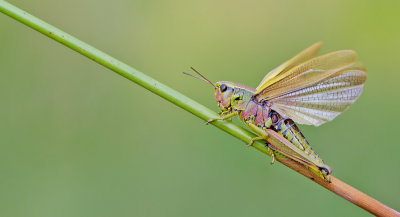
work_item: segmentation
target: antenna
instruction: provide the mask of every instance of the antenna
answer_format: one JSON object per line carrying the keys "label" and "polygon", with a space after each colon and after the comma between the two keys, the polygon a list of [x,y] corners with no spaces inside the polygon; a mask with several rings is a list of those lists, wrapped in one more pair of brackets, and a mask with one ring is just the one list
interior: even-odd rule
{"label": "antenna", "polygon": [[182,73],[184,74],[198,79],[208,83],[215,87],[216,89],[216,86],[210,81],[200,73],[192,67],[190,68],[199,75],[202,77],[198,77],[194,75],[184,72]]}

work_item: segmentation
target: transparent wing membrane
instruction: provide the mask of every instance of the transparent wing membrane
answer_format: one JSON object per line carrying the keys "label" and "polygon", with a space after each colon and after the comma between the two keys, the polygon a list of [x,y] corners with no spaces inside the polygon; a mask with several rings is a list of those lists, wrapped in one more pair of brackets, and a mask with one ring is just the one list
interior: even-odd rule
{"label": "transparent wing membrane", "polygon": [[275,77],[262,82],[268,85],[258,90],[254,97],[259,101],[266,101],[270,103],[272,108],[282,115],[291,118],[297,123],[318,126],[333,119],[355,102],[362,92],[366,78],[365,67],[360,63],[356,62],[357,55],[354,51],[344,50],[326,54],[322,56],[310,59],[281,73],[277,72]]}
{"label": "transparent wing membrane", "polygon": [[356,101],[361,94],[363,89],[363,85],[366,79],[366,74],[364,71],[354,70],[344,70],[334,74],[324,81],[316,85],[301,89],[297,91],[291,92],[271,100],[272,106],[277,112],[285,114],[299,124],[305,124],[318,126],[328,121],[332,120],[342,112],[346,110],[350,105]]}
{"label": "transparent wing membrane", "polygon": [[257,94],[257,99],[269,99],[277,97],[288,92],[297,90],[317,83],[328,77],[334,73],[346,67],[348,67],[354,63],[356,59],[356,52],[348,50],[339,51],[330,53],[319,57],[314,58],[305,62],[274,78],[276,81],[269,86],[266,87]]}
{"label": "transparent wing membrane", "polygon": [[[317,42],[308,48],[302,51],[298,54],[289,60],[285,62],[268,73],[263,79],[260,83],[260,85],[255,89],[257,89],[257,93],[259,92],[258,90],[262,90],[263,89],[270,84],[269,82],[273,80],[271,79],[289,70],[295,66],[308,60],[316,56],[320,49],[322,45],[322,42]],[[270,81],[268,82],[265,81]]]}

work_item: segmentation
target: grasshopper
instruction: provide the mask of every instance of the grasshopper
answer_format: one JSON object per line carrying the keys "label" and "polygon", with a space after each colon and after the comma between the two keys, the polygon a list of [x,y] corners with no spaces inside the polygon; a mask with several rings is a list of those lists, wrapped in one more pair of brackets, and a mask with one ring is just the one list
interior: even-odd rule
{"label": "grasshopper", "polygon": [[366,69],[361,63],[356,62],[357,54],[351,50],[342,50],[315,57],[323,43],[319,42],[309,47],[271,71],[266,75],[257,88],[253,88],[227,81],[221,81],[213,83],[196,70],[192,68],[200,77],[185,73],[186,74],[211,84],[214,88],[215,99],[220,110],[220,117],[208,120],[206,124],[219,120],[228,120],[236,116],[258,136],[252,139],[248,146],[257,140],[272,140],[277,141],[271,144],[267,142],[266,146],[272,158],[272,164],[278,154],[300,163],[319,176],[329,182],[329,176],[333,171],[312,149],[308,142],[295,123],[318,126],[332,120],[356,101],[361,94],[366,80]]}

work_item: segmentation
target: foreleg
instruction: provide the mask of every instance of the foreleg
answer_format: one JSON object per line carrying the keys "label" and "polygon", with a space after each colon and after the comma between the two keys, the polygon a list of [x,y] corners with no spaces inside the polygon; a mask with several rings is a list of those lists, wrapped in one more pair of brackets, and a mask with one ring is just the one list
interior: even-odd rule
{"label": "foreleg", "polygon": [[230,119],[236,115],[237,115],[237,112],[235,111],[229,111],[231,112],[224,113],[223,112],[219,118],[213,118],[208,120],[205,124],[208,125],[208,124],[218,120],[225,120]]}

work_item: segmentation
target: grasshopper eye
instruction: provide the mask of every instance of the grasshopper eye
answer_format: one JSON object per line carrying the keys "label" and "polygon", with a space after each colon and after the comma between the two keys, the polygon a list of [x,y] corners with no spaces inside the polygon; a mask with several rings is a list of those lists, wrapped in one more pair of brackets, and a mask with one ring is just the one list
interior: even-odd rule
{"label": "grasshopper eye", "polygon": [[224,92],[227,90],[227,86],[224,84],[223,83],[220,87],[221,91]]}

